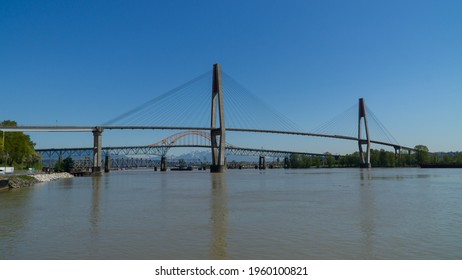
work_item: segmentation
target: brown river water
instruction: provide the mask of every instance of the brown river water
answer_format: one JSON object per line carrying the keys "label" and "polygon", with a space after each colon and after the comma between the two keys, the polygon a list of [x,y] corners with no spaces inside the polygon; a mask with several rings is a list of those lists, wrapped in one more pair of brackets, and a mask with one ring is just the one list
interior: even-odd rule
{"label": "brown river water", "polygon": [[462,259],[462,169],[356,169],[259,170],[230,170],[224,174],[211,174],[207,171],[157,172],[150,170],[117,171],[100,177],[79,177],[38,184],[30,188],[0,191],[0,259],[120,259],[125,260],[156,259]]}

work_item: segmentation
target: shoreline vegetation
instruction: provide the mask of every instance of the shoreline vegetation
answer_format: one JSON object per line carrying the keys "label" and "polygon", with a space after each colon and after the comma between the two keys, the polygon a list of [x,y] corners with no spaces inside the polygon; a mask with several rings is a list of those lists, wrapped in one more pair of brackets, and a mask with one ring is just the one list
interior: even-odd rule
{"label": "shoreline vegetation", "polygon": [[75,177],[71,174],[66,172],[60,172],[62,173],[39,174],[21,175],[17,175],[5,177],[0,177],[0,189],[12,189],[30,187],[38,183],[47,182],[60,179],[71,178]]}
{"label": "shoreline vegetation", "polygon": [[[384,168],[418,167],[431,165],[436,166],[443,166],[454,167],[458,165],[462,165],[462,152],[434,153],[429,152],[428,146],[420,145],[415,146],[416,151],[409,153],[405,152],[401,153],[397,153],[389,151],[373,149],[370,150],[370,159],[371,167],[375,168],[379,167]],[[354,153],[341,156],[336,156],[327,152],[323,158],[306,156],[295,153],[290,156],[290,168],[321,168],[325,167],[330,168],[345,168],[358,167],[360,166],[359,157],[359,152],[354,152]]]}

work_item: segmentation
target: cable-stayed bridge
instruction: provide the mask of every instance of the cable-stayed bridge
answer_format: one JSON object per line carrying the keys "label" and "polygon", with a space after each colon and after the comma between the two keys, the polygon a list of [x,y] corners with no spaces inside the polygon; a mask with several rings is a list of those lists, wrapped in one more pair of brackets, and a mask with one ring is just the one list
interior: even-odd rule
{"label": "cable-stayed bridge", "polygon": [[[223,172],[226,168],[226,154],[253,153],[261,155],[287,155],[294,152],[311,155],[318,155],[307,151],[285,151],[258,149],[232,146],[226,142],[227,132],[292,135],[338,139],[358,142],[360,167],[370,167],[370,150],[371,144],[393,147],[398,154],[403,150],[413,151],[413,148],[400,145],[369,109],[365,105],[364,99],[360,98],[359,103],[325,124],[310,132],[306,132],[299,128],[291,121],[277,112],[253,95],[229,76],[221,71],[221,65],[215,64],[212,70],[119,116],[103,124],[95,126],[34,126],[0,127],[1,131],[56,132],[93,132],[94,145],[90,148],[62,148],[41,150],[40,153],[61,153],[92,152],[94,173],[101,173],[103,157],[111,154],[137,152],[164,156],[169,148],[182,146],[175,142],[168,145],[157,143],[151,145],[131,147],[103,147],[102,137],[104,130],[182,130],[184,134],[180,139],[192,136],[207,140],[200,145],[192,142],[184,143],[183,147],[195,147],[210,148],[212,153],[211,172]],[[169,141],[179,135],[175,134],[162,141]],[[378,128],[372,134],[371,127]]]}

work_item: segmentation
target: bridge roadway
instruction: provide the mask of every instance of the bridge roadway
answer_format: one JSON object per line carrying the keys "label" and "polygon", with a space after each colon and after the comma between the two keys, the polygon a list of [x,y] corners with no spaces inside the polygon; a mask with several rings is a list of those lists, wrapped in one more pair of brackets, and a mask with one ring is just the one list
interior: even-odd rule
{"label": "bridge roadway", "polygon": [[[0,127],[0,131],[10,132],[85,132],[93,132],[97,127],[85,126],[28,126],[6,127]],[[226,128],[226,131],[262,133],[282,134],[293,135],[319,137],[338,139],[354,141],[358,141],[358,138],[349,136],[335,135],[301,132],[285,131],[273,130],[253,129],[231,128]],[[211,127],[186,127],[164,126],[97,126],[100,128],[106,130],[189,130],[210,131]],[[418,151],[413,148],[386,142],[373,140],[370,140],[370,143],[393,147],[395,151],[399,150]],[[361,139],[361,141],[366,141],[365,139]]]}
{"label": "bridge roadway", "polygon": [[[162,156],[165,149],[186,147],[207,148],[211,149],[211,145],[174,145],[170,146],[136,146],[114,147],[102,147],[104,157],[105,155],[123,155],[127,156],[132,155],[157,155]],[[325,154],[309,153],[275,150],[263,149],[243,148],[230,145],[226,147],[227,154],[241,156],[254,156],[277,157],[288,157],[292,154],[298,154],[310,156],[326,156]],[[63,158],[75,156],[80,157],[91,157],[93,152],[93,148],[54,148],[50,149],[36,149],[37,152],[48,158],[52,158],[54,156]]]}

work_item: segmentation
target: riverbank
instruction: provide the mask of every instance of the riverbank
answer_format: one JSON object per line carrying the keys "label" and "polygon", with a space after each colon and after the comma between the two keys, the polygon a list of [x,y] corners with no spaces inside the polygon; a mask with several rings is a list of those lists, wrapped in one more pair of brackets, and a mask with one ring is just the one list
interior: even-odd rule
{"label": "riverbank", "polygon": [[63,172],[63,173],[39,174],[38,174],[11,176],[0,178],[2,182],[0,189],[19,188],[30,187],[38,183],[43,182],[47,182],[59,179],[68,178],[73,178],[74,176],[68,173]]}
{"label": "riverbank", "polygon": [[42,174],[38,174],[30,175],[40,182],[47,182],[59,179],[69,178],[73,178],[74,176],[71,174],[66,172],[63,172],[59,173]]}

